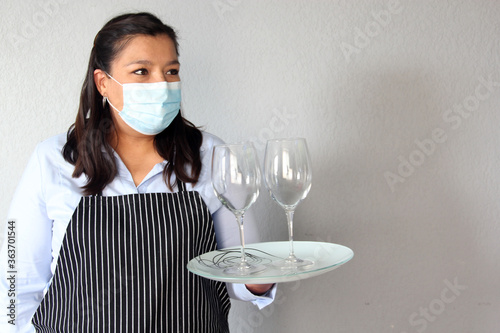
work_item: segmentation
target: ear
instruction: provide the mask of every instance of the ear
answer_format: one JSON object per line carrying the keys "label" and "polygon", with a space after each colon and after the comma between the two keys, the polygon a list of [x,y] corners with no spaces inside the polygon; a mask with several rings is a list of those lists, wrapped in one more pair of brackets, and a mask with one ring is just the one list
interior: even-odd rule
{"label": "ear", "polygon": [[95,70],[94,71],[94,81],[97,89],[103,97],[107,97],[108,81],[108,77],[106,73],[102,70],[101,69],[97,69]]}

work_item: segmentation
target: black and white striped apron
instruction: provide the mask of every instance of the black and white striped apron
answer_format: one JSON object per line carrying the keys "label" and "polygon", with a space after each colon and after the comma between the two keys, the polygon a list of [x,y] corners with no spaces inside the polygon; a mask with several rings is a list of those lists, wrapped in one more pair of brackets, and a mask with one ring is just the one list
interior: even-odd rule
{"label": "black and white striped apron", "polygon": [[32,322],[38,332],[229,332],[227,320],[230,304],[225,284],[202,278],[187,271],[186,265],[191,258],[217,248],[211,215],[198,192],[186,191],[185,184],[179,183],[180,191],[175,193],[154,193],[104,197],[96,196],[82,198],[68,226],[61,248],[56,270],[49,288],[33,318]]}

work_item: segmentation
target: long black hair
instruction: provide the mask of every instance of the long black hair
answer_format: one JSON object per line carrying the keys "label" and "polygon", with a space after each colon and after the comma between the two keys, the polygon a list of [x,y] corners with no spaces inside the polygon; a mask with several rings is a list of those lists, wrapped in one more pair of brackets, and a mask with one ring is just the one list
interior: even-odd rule
{"label": "long black hair", "polygon": [[[88,182],[83,187],[83,195],[94,195],[99,193],[113,180],[117,173],[117,169],[112,148],[109,142],[110,132],[115,131],[108,103],[103,103],[103,98],[97,89],[94,80],[94,70],[100,69],[106,72],[110,71],[111,63],[132,38],[138,35],[166,35],[173,41],[178,56],[178,45],[176,32],[170,27],[164,24],[155,16],[149,13],[122,14],[106,23],[96,36],[91,53],[86,76],[81,91],[79,108],[75,122],[67,132],[67,141],[62,152],[65,160],[74,165],[73,177],[79,177],[85,173]],[[179,181],[197,183],[201,169],[200,148],[202,141],[202,134],[193,124],[185,119],[180,112],[170,125],[162,132],[155,136],[155,147],[160,156],[168,162],[162,174],[167,185],[172,191],[173,187],[170,180],[173,173]]]}

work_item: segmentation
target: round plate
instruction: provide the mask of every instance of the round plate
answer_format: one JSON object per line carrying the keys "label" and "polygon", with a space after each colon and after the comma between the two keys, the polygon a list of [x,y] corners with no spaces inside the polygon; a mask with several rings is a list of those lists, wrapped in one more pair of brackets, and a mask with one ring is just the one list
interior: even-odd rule
{"label": "round plate", "polygon": [[187,265],[187,269],[193,273],[209,279],[226,282],[261,284],[267,283],[288,282],[314,277],[332,270],[349,261],[353,256],[353,251],[347,247],[337,244],[321,242],[294,241],[294,250],[295,254],[298,258],[312,260],[314,265],[293,271],[287,270],[282,270],[272,264],[279,260],[281,260],[287,257],[289,252],[289,241],[281,242],[268,242],[249,244],[245,246],[246,257],[250,264],[263,264],[267,266],[266,270],[249,275],[229,275],[223,272],[224,269],[240,261],[240,251],[241,247],[228,248],[214,251],[203,254],[191,260]]}

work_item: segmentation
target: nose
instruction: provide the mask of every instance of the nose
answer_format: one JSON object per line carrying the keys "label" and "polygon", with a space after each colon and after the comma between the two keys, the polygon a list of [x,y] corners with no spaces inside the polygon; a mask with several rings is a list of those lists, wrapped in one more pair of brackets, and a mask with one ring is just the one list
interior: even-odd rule
{"label": "nose", "polygon": [[151,82],[160,82],[167,81],[167,77],[166,74],[162,73],[162,71],[155,71],[154,75],[152,75],[151,80]]}

